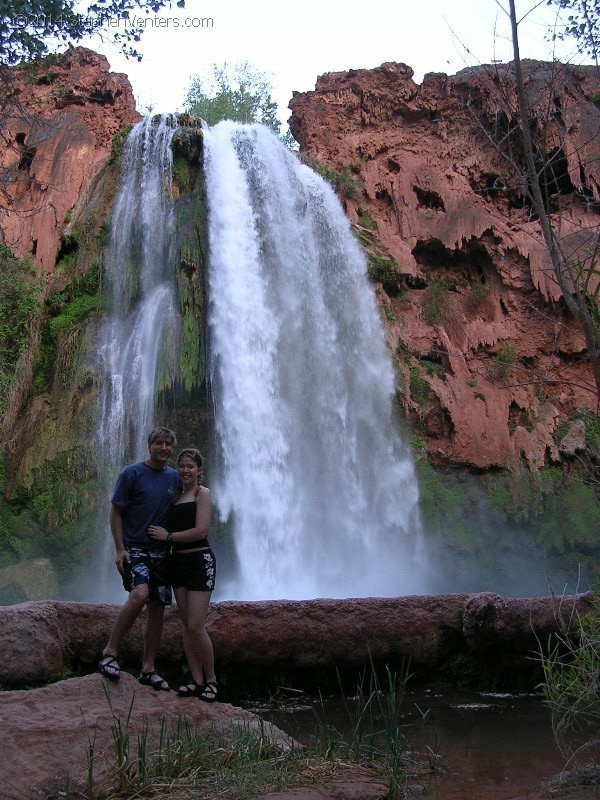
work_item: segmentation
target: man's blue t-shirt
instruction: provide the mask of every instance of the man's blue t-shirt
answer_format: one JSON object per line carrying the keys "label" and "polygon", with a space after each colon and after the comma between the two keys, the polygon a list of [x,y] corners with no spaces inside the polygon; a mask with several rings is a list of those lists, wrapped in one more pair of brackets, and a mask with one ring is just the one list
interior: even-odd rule
{"label": "man's blue t-shirt", "polygon": [[148,534],[148,526],[155,525],[165,527],[169,509],[181,486],[179,476],[176,470],[170,467],[155,469],[142,462],[124,468],[118,477],[111,502],[122,509],[123,543],[126,548],[133,546],[138,547],[160,549],[164,544],[152,539]]}

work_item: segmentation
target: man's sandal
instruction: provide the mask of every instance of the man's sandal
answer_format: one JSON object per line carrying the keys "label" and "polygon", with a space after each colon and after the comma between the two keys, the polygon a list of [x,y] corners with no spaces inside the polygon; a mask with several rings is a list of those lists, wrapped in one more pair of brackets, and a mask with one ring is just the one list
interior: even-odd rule
{"label": "man's sandal", "polygon": [[98,666],[100,673],[107,678],[114,681],[118,681],[120,677],[120,668],[115,656],[108,654],[103,654]]}
{"label": "man's sandal", "polygon": [[170,691],[170,688],[166,680],[164,679],[154,671],[144,672],[142,670],[138,679],[141,684],[150,686],[158,691]]}
{"label": "man's sandal", "polygon": [[199,695],[199,699],[205,702],[212,703],[217,699],[218,690],[217,683],[209,680],[206,684]]}
{"label": "man's sandal", "polygon": [[200,696],[204,688],[203,685],[193,681],[188,684],[180,686],[178,690],[178,696],[185,697]]}

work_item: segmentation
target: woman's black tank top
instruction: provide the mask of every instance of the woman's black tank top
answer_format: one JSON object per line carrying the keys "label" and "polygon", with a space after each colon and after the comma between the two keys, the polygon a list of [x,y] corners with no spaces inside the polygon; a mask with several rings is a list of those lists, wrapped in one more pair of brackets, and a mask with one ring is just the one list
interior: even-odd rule
{"label": "woman's black tank top", "polygon": [[[174,504],[170,507],[167,528],[169,531],[174,532],[188,530],[195,527],[196,521],[196,501]],[[210,546],[207,537],[195,540],[190,540],[183,542],[172,542],[172,547],[174,552],[179,550]]]}

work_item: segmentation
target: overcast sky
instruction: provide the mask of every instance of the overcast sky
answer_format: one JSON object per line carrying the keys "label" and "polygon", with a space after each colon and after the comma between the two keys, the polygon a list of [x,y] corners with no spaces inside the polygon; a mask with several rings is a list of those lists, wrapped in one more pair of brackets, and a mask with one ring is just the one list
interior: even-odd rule
{"label": "overcast sky", "polygon": [[[141,46],[144,56],[142,63],[126,60],[114,49],[95,40],[87,44],[106,54],[113,70],[127,73],[133,86],[139,112],[171,112],[181,110],[191,76],[208,73],[211,63],[249,61],[272,78],[273,97],[278,102],[282,121],[289,117],[287,106],[293,91],[313,90],[317,76],[326,72],[375,67],[386,61],[404,62],[413,68],[418,83],[426,72],[454,73],[468,65],[513,60],[507,18],[501,7],[508,7],[508,0],[316,0],[293,3],[272,0],[187,0],[183,9],[168,5],[159,15],[141,16],[147,23]],[[552,18],[542,2],[537,11],[528,15],[520,29],[522,57],[552,59],[552,45],[544,38]],[[517,0],[518,13],[523,14],[534,5],[533,0]],[[564,48],[558,55],[563,60],[570,56]]]}

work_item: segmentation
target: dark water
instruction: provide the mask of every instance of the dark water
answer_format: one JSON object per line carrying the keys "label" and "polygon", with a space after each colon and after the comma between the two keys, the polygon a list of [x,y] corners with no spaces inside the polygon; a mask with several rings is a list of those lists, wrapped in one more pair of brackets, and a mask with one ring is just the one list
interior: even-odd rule
{"label": "dark water", "polygon": [[[496,694],[454,690],[450,693],[429,689],[406,693],[402,703],[403,719],[406,724],[406,736],[417,756],[435,765],[436,769],[430,775],[425,768],[409,782],[415,792],[437,800],[508,800],[523,797],[543,781],[556,775],[564,768],[565,760],[554,744],[549,710],[539,695]],[[264,712],[264,716],[304,744],[314,743],[315,713],[310,706],[288,711]],[[331,699],[324,702],[324,713],[328,724],[341,731],[349,726],[344,701]]]}

